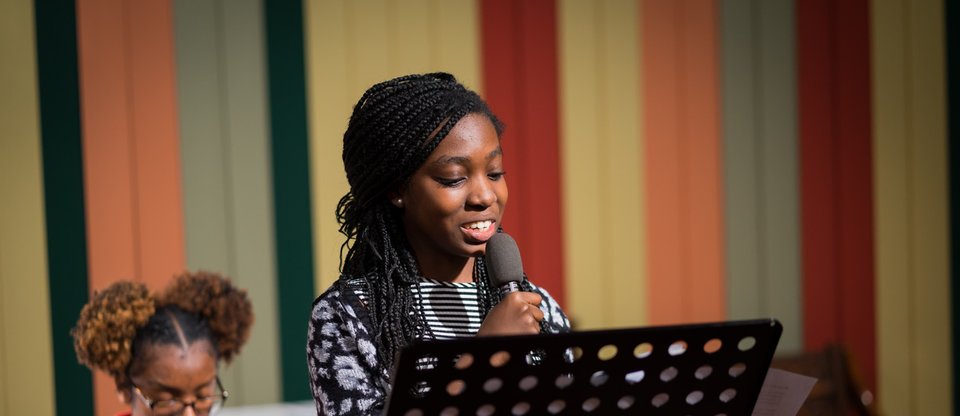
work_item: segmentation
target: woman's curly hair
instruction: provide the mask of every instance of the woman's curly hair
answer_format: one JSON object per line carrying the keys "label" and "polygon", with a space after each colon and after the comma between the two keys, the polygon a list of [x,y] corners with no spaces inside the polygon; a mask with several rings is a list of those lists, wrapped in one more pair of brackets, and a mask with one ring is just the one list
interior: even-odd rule
{"label": "woman's curly hair", "polygon": [[253,317],[252,306],[247,297],[246,291],[236,288],[228,280],[217,274],[202,271],[195,274],[185,274],[180,276],[169,285],[160,299],[162,305],[175,306],[188,313],[204,317],[216,340],[219,358],[229,363],[248,339]]}
{"label": "woman's curly hair", "polygon": [[104,290],[95,294],[91,300],[83,307],[77,324],[71,332],[74,339],[74,346],[79,362],[91,368],[99,368],[114,377],[119,377],[124,374],[131,359],[132,344],[137,332],[155,313],[156,301],[144,284],[124,281],[115,283]]}
{"label": "woman's curly hair", "polygon": [[114,283],[104,290],[95,294],[82,310],[77,325],[73,328],[74,346],[79,362],[93,369],[103,370],[115,378],[121,388],[129,379],[133,369],[142,358],[139,353],[147,345],[188,345],[200,340],[207,340],[215,349],[212,353],[228,362],[236,355],[248,338],[253,319],[252,307],[245,290],[237,288],[226,278],[217,273],[201,272],[185,273],[175,278],[163,293],[157,295],[151,294],[144,284],[124,281]]}

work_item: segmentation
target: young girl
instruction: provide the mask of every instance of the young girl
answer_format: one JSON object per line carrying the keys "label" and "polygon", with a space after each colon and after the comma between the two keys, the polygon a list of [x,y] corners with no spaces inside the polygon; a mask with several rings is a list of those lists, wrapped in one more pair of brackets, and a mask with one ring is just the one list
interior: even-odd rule
{"label": "young girl", "polygon": [[78,360],[92,369],[103,370],[113,377],[118,391],[131,410],[119,415],[177,415],[186,414],[209,415],[219,410],[229,395],[217,378],[218,360],[230,361],[238,352],[247,339],[253,319],[252,308],[245,291],[237,289],[226,279],[216,274],[200,272],[178,276],[162,294],[151,294],[143,284],[130,282],[117,282],[95,295],[84,307],[72,333]]}
{"label": "young girl", "polygon": [[322,415],[380,414],[389,391],[391,367],[396,354],[412,340],[569,331],[569,322],[550,294],[526,281],[522,282],[525,291],[512,293],[501,299],[487,277],[483,257],[486,241],[498,231],[508,196],[500,142],[502,125],[479,96],[458,83],[450,73],[402,76],[376,85],[366,91],[355,106],[344,136],[343,160],[350,189],[337,206],[337,216],[341,232],[347,237],[339,280],[315,301],[309,328],[308,359],[312,388],[318,412]]}

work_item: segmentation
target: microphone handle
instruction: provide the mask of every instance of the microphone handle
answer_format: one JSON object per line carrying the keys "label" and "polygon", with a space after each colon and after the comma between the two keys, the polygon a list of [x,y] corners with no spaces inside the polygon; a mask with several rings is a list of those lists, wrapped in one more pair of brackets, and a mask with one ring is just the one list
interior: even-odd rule
{"label": "microphone handle", "polygon": [[509,294],[515,292],[522,291],[518,281],[506,281],[500,288],[500,297],[503,298]]}

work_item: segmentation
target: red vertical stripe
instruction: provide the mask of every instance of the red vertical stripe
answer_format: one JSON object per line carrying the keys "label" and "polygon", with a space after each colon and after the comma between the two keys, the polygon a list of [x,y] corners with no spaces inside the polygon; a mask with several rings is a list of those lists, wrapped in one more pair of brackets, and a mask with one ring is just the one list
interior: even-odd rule
{"label": "red vertical stripe", "polygon": [[563,246],[559,152],[558,85],[556,31],[556,5],[554,0],[534,0],[518,2],[509,0],[481,1],[482,50],[484,95],[494,111],[508,125],[503,143],[505,163],[511,192],[504,227],[517,241],[522,251],[525,270],[535,283],[545,288],[562,304],[564,299],[563,274]]}
{"label": "red vertical stripe", "polygon": [[831,342],[841,342],[850,348],[857,366],[869,387],[875,387],[875,352],[871,118],[869,16],[869,0],[847,0],[838,2],[816,0],[797,3],[797,25],[801,177],[803,235],[804,307],[805,345],[812,350]]}

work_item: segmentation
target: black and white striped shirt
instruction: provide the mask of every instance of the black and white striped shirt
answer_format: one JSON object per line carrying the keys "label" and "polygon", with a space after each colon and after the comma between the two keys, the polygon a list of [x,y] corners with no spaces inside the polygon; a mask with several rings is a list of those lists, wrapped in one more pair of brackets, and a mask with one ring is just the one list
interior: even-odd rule
{"label": "black and white striped shirt", "polygon": [[[478,332],[482,322],[480,307],[478,301],[478,290],[475,282],[455,283],[435,280],[421,277],[418,283],[419,290],[415,292],[415,296],[419,296],[418,304],[422,311],[428,328],[424,333],[424,339],[449,339],[474,336]],[[357,293],[362,302],[367,300],[367,294],[362,290]]]}

